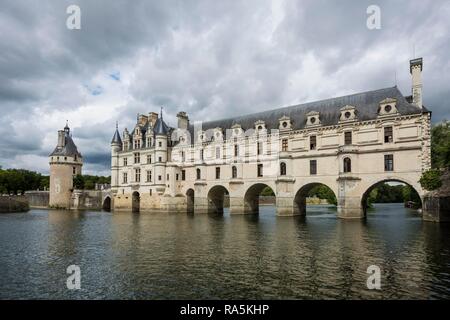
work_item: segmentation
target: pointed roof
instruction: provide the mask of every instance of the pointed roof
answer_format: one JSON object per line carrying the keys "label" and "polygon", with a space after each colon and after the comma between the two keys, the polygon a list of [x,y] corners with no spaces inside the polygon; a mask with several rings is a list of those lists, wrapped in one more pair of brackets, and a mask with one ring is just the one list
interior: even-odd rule
{"label": "pointed roof", "polygon": [[76,146],[71,136],[66,132],[64,137],[65,141],[64,146],[60,147],[58,145],[50,155],[51,156],[75,156],[82,157],[81,153],[78,151]]}
{"label": "pointed roof", "polygon": [[116,129],[114,135],[112,139],[111,144],[117,144],[122,145],[122,142],[119,131],[118,130],[118,124],[116,121]]}
{"label": "pointed roof", "polygon": [[160,117],[156,120],[155,125],[153,129],[155,135],[167,135],[170,129],[168,125],[164,122],[163,118],[162,107],[161,110]]}

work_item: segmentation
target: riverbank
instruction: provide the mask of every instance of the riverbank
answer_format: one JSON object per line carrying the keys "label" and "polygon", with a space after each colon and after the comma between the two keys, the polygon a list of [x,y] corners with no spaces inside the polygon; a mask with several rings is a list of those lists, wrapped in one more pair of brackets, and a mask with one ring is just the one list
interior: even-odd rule
{"label": "riverbank", "polygon": [[23,212],[27,212],[29,209],[28,201],[26,197],[24,196],[0,196],[0,213],[8,213]]}

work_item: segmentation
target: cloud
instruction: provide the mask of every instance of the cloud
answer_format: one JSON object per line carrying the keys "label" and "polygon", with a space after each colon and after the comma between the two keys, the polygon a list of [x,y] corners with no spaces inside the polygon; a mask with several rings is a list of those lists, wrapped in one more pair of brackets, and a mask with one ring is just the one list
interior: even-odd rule
{"label": "cloud", "polygon": [[[121,129],[132,127],[138,113],[158,112],[163,105],[165,118],[172,126],[176,124],[176,113],[182,110],[187,112],[192,120],[210,120],[362,91],[397,85],[406,96],[410,93],[409,59],[415,54],[424,58],[424,102],[433,112],[433,122],[450,118],[449,61],[450,2],[446,1],[376,1],[381,9],[381,30],[369,30],[366,26],[366,9],[373,1],[277,0],[219,1],[143,1],[99,1],[75,0],[27,2],[29,1],[2,1],[0,16],[0,162],[3,167],[21,167],[48,173],[47,156],[56,145],[56,133],[68,119],[76,142],[85,159],[85,172],[108,174],[110,141],[117,120]],[[66,7],[73,4],[81,6],[81,30],[67,30],[66,25]]]}

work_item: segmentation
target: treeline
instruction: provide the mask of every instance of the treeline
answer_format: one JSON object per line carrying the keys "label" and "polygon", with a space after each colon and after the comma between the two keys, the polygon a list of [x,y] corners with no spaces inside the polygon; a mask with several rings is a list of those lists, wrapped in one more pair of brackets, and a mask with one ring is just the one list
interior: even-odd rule
{"label": "treeline", "polygon": [[74,186],[75,189],[94,190],[95,188],[95,184],[110,184],[111,180],[111,177],[86,175],[76,175],[74,178],[73,182]]}
{"label": "treeline", "polygon": [[384,183],[379,185],[378,185],[369,193],[368,200],[369,205],[372,203],[404,203],[410,201],[416,203],[420,203],[421,201],[419,196],[415,189],[408,185],[391,185]]}
{"label": "treeline", "polygon": [[43,190],[49,188],[49,177],[36,172],[31,171],[22,169],[8,169],[4,170],[0,168],[0,194],[21,194],[28,190]]}

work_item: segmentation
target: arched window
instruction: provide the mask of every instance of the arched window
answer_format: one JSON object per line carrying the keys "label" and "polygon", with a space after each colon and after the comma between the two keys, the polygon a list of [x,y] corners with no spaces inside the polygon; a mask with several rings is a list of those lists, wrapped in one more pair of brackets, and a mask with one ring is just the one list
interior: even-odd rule
{"label": "arched window", "polygon": [[280,164],[280,175],[282,175],[282,176],[286,175],[286,163],[282,162]]}
{"label": "arched window", "polygon": [[233,166],[232,169],[232,178],[237,178],[237,170],[236,166]]}
{"label": "arched window", "polygon": [[344,170],[344,174],[345,173],[351,172],[351,159],[349,158],[344,158],[343,166]]}
{"label": "arched window", "polygon": [[197,176],[197,180],[201,179],[201,171],[198,167],[196,170]]}

